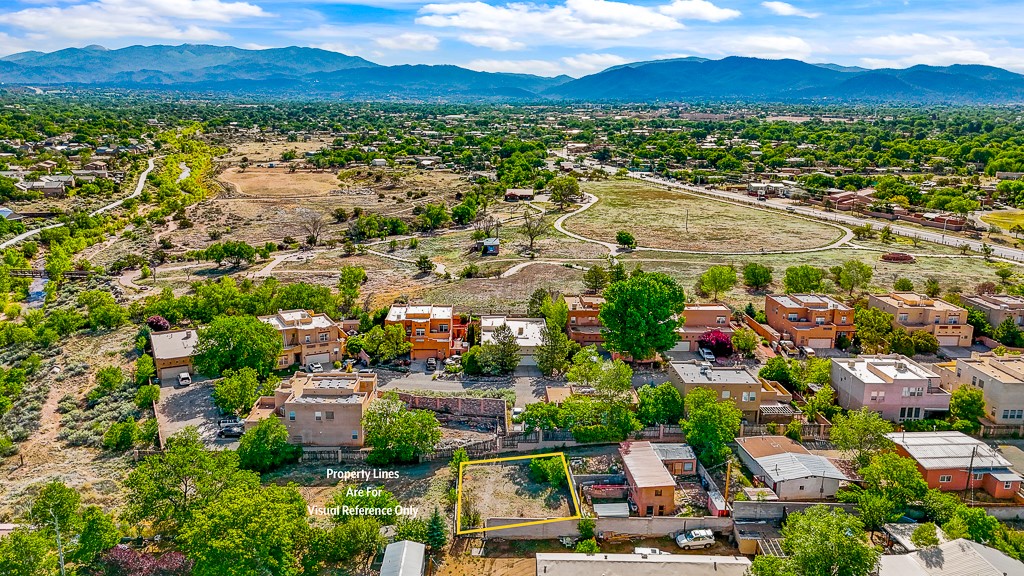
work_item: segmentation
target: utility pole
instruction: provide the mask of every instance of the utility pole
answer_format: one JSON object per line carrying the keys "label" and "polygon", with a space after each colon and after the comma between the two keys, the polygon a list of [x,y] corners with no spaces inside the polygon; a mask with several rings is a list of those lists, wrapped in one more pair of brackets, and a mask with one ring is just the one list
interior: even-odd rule
{"label": "utility pole", "polygon": [[972,449],[972,452],[968,472],[967,485],[965,488],[965,496],[968,488],[970,488],[971,494],[971,502],[973,502],[973,464],[978,447],[976,443]]}

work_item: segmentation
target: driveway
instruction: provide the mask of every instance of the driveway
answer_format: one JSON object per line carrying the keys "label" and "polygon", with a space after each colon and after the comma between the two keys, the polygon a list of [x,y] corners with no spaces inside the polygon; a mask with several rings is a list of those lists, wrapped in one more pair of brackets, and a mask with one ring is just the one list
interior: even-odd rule
{"label": "driveway", "polygon": [[415,391],[420,390],[440,392],[460,392],[472,390],[495,389],[514,389],[516,394],[516,406],[522,407],[530,403],[544,401],[545,389],[549,382],[541,377],[536,367],[523,366],[518,368],[512,381],[487,381],[471,379],[458,380],[444,379],[434,380],[432,374],[425,372],[423,362],[414,362],[410,367],[410,372],[389,378],[386,382],[378,387],[382,390],[398,390]]}
{"label": "driveway", "polygon": [[161,391],[161,398],[157,406],[158,411],[157,415],[162,435],[165,439],[190,426],[197,428],[203,441],[211,449],[237,448],[237,439],[222,439],[217,437],[217,420],[221,417],[219,411],[214,405],[212,399],[213,386],[209,380],[197,376],[192,385],[185,387],[175,386],[162,386]]}

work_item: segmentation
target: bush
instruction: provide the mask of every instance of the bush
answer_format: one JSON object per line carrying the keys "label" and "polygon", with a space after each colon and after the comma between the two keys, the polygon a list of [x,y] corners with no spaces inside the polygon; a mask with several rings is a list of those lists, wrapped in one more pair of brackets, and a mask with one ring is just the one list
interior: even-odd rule
{"label": "bush", "polygon": [[591,555],[600,553],[600,548],[594,537],[586,540],[582,540],[576,544],[575,552],[585,554]]}
{"label": "bush", "polygon": [[579,520],[578,527],[579,535],[581,540],[585,540],[594,538],[595,534],[594,532],[596,525],[594,518],[584,517]]}
{"label": "bush", "polygon": [[103,446],[110,450],[122,451],[127,450],[135,444],[138,434],[138,427],[134,418],[129,418],[128,420],[115,424],[109,428],[103,437]]}
{"label": "bush", "polygon": [[553,457],[549,458],[536,458],[531,460],[529,474],[532,481],[539,483],[549,483],[553,488],[558,488],[565,484],[567,480],[565,470],[562,457]]}
{"label": "bush", "polygon": [[152,408],[153,404],[159,401],[160,397],[160,386],[156,385],[143,385],[136,391],[135,400],[136,405],[141,409],[147,409]]}

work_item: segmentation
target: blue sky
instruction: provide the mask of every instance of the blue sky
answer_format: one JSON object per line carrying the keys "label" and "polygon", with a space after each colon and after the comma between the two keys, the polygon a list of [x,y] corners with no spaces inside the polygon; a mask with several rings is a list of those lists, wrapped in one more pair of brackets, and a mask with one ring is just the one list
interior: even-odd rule
{"label": "blue sky", "polygon": [[1020,0],[984,0],[973,2],[938,0],[759,1],[755,0],[533,0],[61,0],[0,0],[0,56],[26,50],[50,51],[71,46],[99,44],[112,49],[135,44],[203,43],[258,48],[298,45],[322,48],[360,56],[382,64],[454,64],[478,70],[581,76],[624,62],[694,55],[715,58],[732,55],[798,59],[870,67],[903,67],[915,64],[980,63],[1024,72],[1024,10]]}

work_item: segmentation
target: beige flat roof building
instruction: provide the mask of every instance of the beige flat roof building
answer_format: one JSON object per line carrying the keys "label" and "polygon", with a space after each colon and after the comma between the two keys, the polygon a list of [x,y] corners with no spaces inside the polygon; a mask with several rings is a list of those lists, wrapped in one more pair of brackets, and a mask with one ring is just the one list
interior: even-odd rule
{"label": "beige flat roof building", "polygon": [[967,384],[981,388],[984,394],[986,416],[997,424],[1024,425],[1024,360],[1018,355],[997,356],[990,353],[981,354],[976,352],[969,358],[956,359],[955,368],[942,373],[945,380],[944,385],[951,389]]}
{"label": "beige flat roof building", "polygon": [[962,298],[965,305],[982,311],[994,329],[1008,319],[1018,326],[1024,326],[1024,297],[1014,295],[998,294],[984,294],[973,296],[966,296]]}
{"label": "beige flat roof building", "polygon": [[904,328],[909,332],[919,330],[930,332],[936,337],[940,346],[961,347],[969,347],[973,340],[973,327],[967,323],[967,310],[942,300],[915,293],[903,292],[895,292],[887,295],[869,295],[869,306],[886,312],[894,316],[893,325]]}
{"label": "beige flat roof building", "polygon": [[272,396],[263,396],[257,401],[245,422],[245,430],[249,429],[265,418],[278,417],[289,431],[289,442],[306,446],[364,446],[362,418],[376,394],[377,377],[375,373],[359,372],[355,373],[335,372],[315,374],[297,372],[289,379],[281,383]]}
{"label": "beige flat roof building", "polygon": [[157,376],[163,384],[173,383],[178,375],[182,373],[192,374],[194,370],[192,360],[198,339],[196,329],[186,329],[150,333],[150,337]]}

